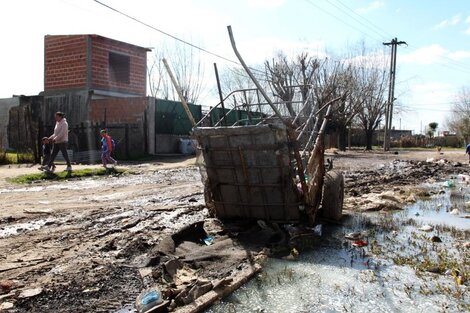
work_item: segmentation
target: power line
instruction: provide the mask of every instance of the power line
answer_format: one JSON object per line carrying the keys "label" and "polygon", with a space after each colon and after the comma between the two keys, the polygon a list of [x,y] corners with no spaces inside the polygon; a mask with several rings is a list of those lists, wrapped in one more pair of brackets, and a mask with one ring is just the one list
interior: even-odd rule
{"label": "power line", "polygon": [[[346,15],[369,30],[380,36],[382,38],[386,36],[393,37],[386,31],[373,23],[368,19],[357,13],[351,8],[339,0],[335,0],[345,8],[344,10],[329,0],[326,1],[333,6],[340,10]],[[443,55],[442,58],[447,60],[450,63],[446,63],[439,61],[434,62],[441,66],[465,73],[470,73],[470,66],[466,65],[465,63],[459,62],[447,56]],[[373,37],[361,30],[353,26],[337,16],[335,14],[328,11],[313,3],[309,0],[304,0],[321,10],[327,14],[340,21],[340,22],[357,30],[362,34],[377,41],[377,38]],[[345,9],[349,11],[363,20],[372,26],[372,27],[367,26],[366,24],[345,11]],[[410,45],[411,50],[415,51],[420,48]]]}
{"label": "power line", "polygon": [[345,4],[341,1],[340,0],[336,0],[336,1],[348,10],[352,12],[355,15],[362,19],[369,24],[374,28],[381,32],[389,37],[393,37],[393,36],[382,28],[373,23],[368,19],[363,16],[364,15],[359,14],[354,10]]}
{"label": "power line", "polygon": [[[328,3],[344,13],[345,14],[365,27],[381,37],[383,37],[383,33],[379,33],[378,31],[367,25],[363,22],[358,19],[352,15],[344,9],[335,4],[335,3],[328,0],[326,0]],[[354,10],[353,12],[355,13]],[[343,5],[344,7],[344,4]]]}
{"label": "power line", "polygon": [[360,29],[344,21],[344,19],[339,18],[339,17],[323,8],[318,5],[314,3],[310,0],[305,0],[306,2],[312,6],[313,6],[327,14],[336,19],[342,23],[347,25],[348,26],[353,28],[361,33],[366,36],[372,39],[381,43],[382,43],[382,38],[375,38],[369,34],[364,32]]}
{"label": "power line", "polygon": [[[198,46],[192,43],[177,37],[167,32],[157,28],[128,14],[121,11],[102,2],[98,0],[93,1],[119,14],[151,29],[182,43],[198,50],[228,62],[240,66],[242,65],[236,61],[223,56],[217,53],[212,52],[204,48]],[[254,71],[263,72],[253,68],[249,68]]]}

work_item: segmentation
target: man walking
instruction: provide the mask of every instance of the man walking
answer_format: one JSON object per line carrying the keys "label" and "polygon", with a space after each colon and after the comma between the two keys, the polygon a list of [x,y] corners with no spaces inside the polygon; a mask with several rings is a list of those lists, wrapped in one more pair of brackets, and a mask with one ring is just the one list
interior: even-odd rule
{"label": "man walking", "polygon": [[55,115],[56,124],[55,126],[53,135],[49,137],[49,140],[54,143],[54,144],[51,156],[47,166],[46,166],[45,170],[50,172],[52,167],[53,167],[54,161],[60,149],[67,164],[66,171],[70,172],[72,169],[70,161],[68,155],[67,151],[68,137],[68,125],[67,121],[63,112],[56,112]]}

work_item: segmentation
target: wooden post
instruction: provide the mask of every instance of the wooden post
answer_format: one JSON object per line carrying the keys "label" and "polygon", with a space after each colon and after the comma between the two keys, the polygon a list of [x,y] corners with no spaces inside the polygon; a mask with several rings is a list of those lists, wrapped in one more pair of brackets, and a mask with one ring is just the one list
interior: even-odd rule
{"label": "wooden post", "polygon": [[162,59],[162,61],[173,84],[177,92],[184,109],[193,127],[197,124],[196,123],[185,98],[183,95],[180,87],[172,72],[170,67],[166,59]]}
{"label": "wooden post", "polygon": [[126,158],[128,159],[130,158],[129,147],[129,124],[125,124],[125,148]]}

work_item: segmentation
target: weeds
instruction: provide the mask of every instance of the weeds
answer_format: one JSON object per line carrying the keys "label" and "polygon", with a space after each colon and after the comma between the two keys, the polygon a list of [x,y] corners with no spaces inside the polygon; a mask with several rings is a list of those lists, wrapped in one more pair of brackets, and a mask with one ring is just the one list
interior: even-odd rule
{"label": "weeds", "polygon": [[9,182],[19,184],[25,184],[43,181],[48,180],[60,180],[75,179],[85,177],[97,176],[114,175],[120,175],[127,172],[125,169],[107,169],[102,168],[98,169],[87,169],[75,170],[71,172],[62,171],[64,172],[51,173],[43,172],[31,174],[22,175],[12,178],[8,179]]}

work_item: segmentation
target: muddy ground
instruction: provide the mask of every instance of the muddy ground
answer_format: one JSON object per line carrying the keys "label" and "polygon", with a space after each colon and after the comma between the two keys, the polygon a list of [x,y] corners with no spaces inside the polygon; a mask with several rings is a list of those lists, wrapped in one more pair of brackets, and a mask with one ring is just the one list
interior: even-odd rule
{"label": "muddy ground", "polygon": [[[128,304],[132,304],[143,289],[162,278],[162,274],[151,270],[153,262],[167,262],[173,260],[159,246],[163,240],[183,227],[207,219],[216,242],[225,244],[230,248],[233,244],[231,235],[221,230],[218,221],[209,219],[204,203],[203,190],[198,170],[194,165],[194,159],[155,160],[144,164],[127,164],[130,173],[124,175],[59,182],[42,182],[24,186],[8,184],[7,178],[36,171],[35,167],[4,166],[0,168],[0,280],[11,285],[0,286],[0,303],[9,303],[2,308],[9,312],[114,312]],[[425,182],[434,182],[453,175],[470,173],[466,157],[462,151],[447,151],[442,155],[433,151],[403,152],[392,154],[355,152],[330,154],[336,168],[344,171],[346,180],[346,208],[349,213],[363,211],[365,206],[371,210],[382,210],[388,207],[371,207],[367,196],[392,191],[394,196],[409,197],[411,189]],[[202,278],[195,283],[203,287],[205,282],[221,280],[232,273],[231,268],[241,270],[256,257],[257,247],[244,247],[247,255],[237,255],[219,261],[220,266],[200,271],[208,265],[191,259],[194,268],[187,268],[186,275],[191,276],[197,271]],[[173,250],[174,254],[189,254],[197,245],[190,244]],[[445,158],[447,162],[425,162],[431,158]],[[170,281],[185,277],[170,277]],[[165,292],[177,292],[168,288]],[[233,264],[224,261],[233,260]]]}

